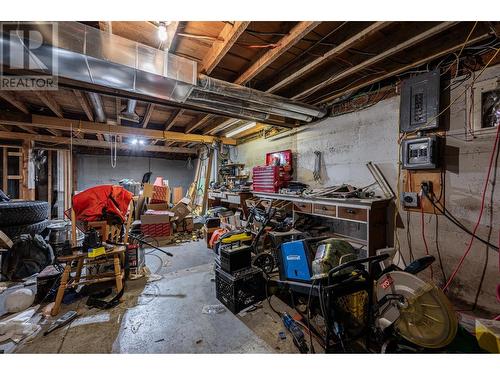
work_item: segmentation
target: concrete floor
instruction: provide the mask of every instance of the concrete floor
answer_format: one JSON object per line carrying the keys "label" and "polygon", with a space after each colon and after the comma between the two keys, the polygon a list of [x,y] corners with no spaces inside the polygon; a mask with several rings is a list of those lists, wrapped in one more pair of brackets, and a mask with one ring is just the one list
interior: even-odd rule
{"label": "concrete floor", "polygon": [[[55,331],[45,337],[40,334],[31,341],[18,346],[15,351],[21,353],[273,353],[278,352],[293,353],[297,352],[289,336],[284,340],[279,339],[278,333],[285,330],[279,320],[264,301],[258,310],[236,316],[227,310],[222,313],[210,315],[202,313],[203,305],[219,304],[215,297],[215,289],[212,251],[207,249],[204,240],[167,248],[175,255],[172,259],[159,252],[148,250],[147,264],[152,273],[163,277],[159,280],[146,283],[145,278],[127,282],[123,303],[109,310],[88,309],[85,305],[85,298],[68,306],[63,306],[62,312],[72,309],[78,311],[80,316],[68,326]],[[287,309],[279,300],[273,299],[280,309]]]}

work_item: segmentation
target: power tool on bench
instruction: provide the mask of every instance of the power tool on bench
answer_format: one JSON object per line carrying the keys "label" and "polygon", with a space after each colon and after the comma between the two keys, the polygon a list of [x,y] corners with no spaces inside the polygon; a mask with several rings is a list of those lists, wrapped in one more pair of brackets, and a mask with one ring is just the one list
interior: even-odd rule
{"label": "power tool on bench", "polygon": [[282,320],[284,324],[287,329],[291,334],[293,338],[294,343],[302,354],[308,353],[309,349],[303,332],[295,321],[288,313],[284,312],[282,315]]}

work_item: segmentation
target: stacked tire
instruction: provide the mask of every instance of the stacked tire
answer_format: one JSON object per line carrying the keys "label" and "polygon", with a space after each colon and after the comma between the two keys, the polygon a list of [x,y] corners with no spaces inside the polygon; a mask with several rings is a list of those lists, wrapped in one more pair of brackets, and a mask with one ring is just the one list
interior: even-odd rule
{"label": "stacked tire", "polygon": [[22,234],[28,234],[33,235],[38,234],[45,230],[49,223],[48,217],[49,207],[48,202],[40,201],[11,201],[7,202],[0,202],[0,230],[12,239]]}

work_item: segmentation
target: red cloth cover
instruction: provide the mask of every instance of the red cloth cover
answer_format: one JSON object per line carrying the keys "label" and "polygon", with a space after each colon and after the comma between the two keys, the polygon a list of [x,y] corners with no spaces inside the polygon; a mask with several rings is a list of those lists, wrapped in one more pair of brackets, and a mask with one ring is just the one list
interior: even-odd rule
{"label": "red cloth cover", "polygon": [[101,185],[83,191],[73,197],[72,202],[72,206],[78,221],[87,221],[113,220],[118,219],[122,224],[125,220],[129,205],[132,198],[133,194],[120,186],[112,185]]}

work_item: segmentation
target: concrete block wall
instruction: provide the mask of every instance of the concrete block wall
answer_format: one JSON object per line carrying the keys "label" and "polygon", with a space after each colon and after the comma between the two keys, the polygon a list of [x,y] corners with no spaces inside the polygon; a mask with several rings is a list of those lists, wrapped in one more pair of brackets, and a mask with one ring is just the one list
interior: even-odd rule
{"label": "concrete block wall", "polygon": [[[238,146],[232,153],[232,160],[245,163],[247,168],[264,164],[265,152],[292,149],[295,155],[295,178],[314,187],[335,185],[347,183],[360,187],[372,183],[373,179],[365,165],[369,160],[377,164],[395,192],[397,191],[399,118],[399,97],[393,97],[361,111],[325,119],[315,124],[302,128],[296,134],[252,141]],[[451,101],[460,96],[450,109],[450,126],[446,142],[445,205],[471,231],[479,215],[480,200],[494,138],[492,133],[474,138],[466,135],[467,113],[466,95],[461,95],[470,81],[466,81],[451,92]],[[470,252],[449,291],[449,296],[457,302],[474,303],[482,274],[484,278],[477,300],[477,306],[494,315],[500,313],[500,304],[496,298],[496,287],[500,282],[499,253],[475,240]],[[430,253],[438,258],[433,267],[433,279],[436,284],[442,286],[453,271],[472,238],[440,215],[424,214],[425,234]],[[396,240],[400,242],[403,256],[406,261],[426,255],[422,239],[420,213],[407,213],[402,210],[398,214],[398,227]],[[486,203],[482,219],[477,234],[495,244],[499,243],[500,219],[500,193],[497,188],[492,196],[490,184],[486,198]],[[313,181],[314,155],[315,150],[322,152],[323,161],[322,180],[319,184]],[[500,65],[486,69],[478,81],[500,76]],[[497,164],[496,171],[492,171],[492,178],[500,172]],[[430,272],[425,272],[422,277],[430,279]],[[388,216],[388,222],[392,223],[392,219]]]}
{"label": "concrete block wall", "polygon": [[182,186],[184,195],[193,181],[196,164],[196,160],[192,162],[193,168],[188,170],[186,160],[172,160],[160,158],[154,158],[127,156],[118,156],[117,161],[116,168],[111,168],[110,155],[95,155],[81,154],[76,157],[77,167],[77,189],[80,191],[97,185],[108,184],[118,184],[119,181],[125,178],[133,179],[140,182],[144,174],[150,170],[152,173],[151,182],[154,182],[155,178],[159,176],[168,179],[170,187]]}

